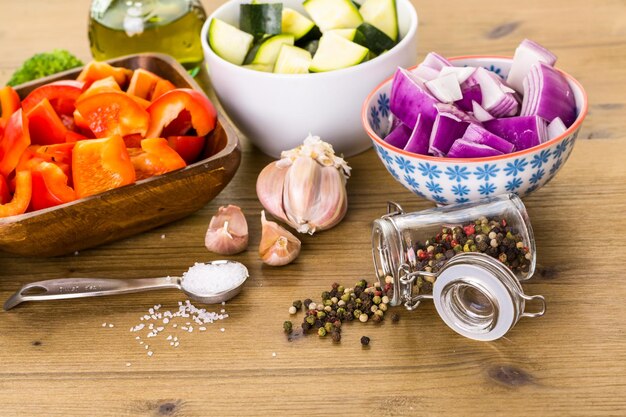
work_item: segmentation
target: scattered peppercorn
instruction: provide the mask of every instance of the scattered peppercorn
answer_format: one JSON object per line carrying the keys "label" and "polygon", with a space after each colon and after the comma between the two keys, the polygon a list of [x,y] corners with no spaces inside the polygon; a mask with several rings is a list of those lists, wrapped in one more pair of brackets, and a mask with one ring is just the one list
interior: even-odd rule
{"label": "scattered peppercorn", "polygon": [[285,321],[283,324],[284,332],[288,334],[291,334],[293,329],[293,325],[291,321]]}
{"label": "scattered peppercorn", "polygon": [[320,327],[318,330],[318,335],[321,337],[325,337],[327,333],[325,328],[324,327]]}
{"label": "scattered peppercorn", "polygon": [[310,309],[310,305],[312,302],[312,300],[310,299],[305,299],[303,303],[306,310],[309,310]]}
{"label": "scattered peppercorn", "polygon": [[394,313],[391,318],[391,319],[393,323],[397,323],[400,319],[400,315],[398,313]]}
{"label": "scattered peppercorn", "polygon": [[293,300],[292,306],[296,308],[297,311],[301,310],[302,306],[302,301],[300,300],[295,300],[294,302]]}
{"label": "scattered peppercorn", "polygon": [[370,342],[370,338],[366,336],[362,336],[360,340],[362,346],[368,346]]}
{"label": "scattered peppercorn", "polygon": [[290,313],[288,314],[295,315],[297,312],[297,308],[295,306],[291,306],[288,311]]}
{"label": "scattered peppercorn", "polygon": [[338,331],[333,331],[331,335],[332,339],[334,343],[339,343],[341,340],[341,333]]}

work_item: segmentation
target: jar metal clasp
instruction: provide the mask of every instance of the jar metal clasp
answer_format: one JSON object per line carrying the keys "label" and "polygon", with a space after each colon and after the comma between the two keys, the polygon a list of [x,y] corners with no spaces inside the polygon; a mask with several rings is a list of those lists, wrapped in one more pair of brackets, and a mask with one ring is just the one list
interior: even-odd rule
{"label": "jar metal clasp", "polygon": [[429,276],[436,277],[436,274],[422,271],[411,272],[411,267],[407,264],[402,264],[398,270],[398,274],[400,286],[400,295],[402,303],[407,310],[412,311],[418,308],[422,300],[433,298],[432,294],[423,294],[413,295],[413,289],[415,282],[419,276]]}

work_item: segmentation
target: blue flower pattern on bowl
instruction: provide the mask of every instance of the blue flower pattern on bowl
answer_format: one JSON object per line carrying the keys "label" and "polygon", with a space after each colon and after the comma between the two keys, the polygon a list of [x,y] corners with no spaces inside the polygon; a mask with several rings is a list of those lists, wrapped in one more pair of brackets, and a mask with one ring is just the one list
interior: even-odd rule
{"label": "blue flower pattern on bowl", "polygon": [[[382,146],[376,143],[374,148],[383,164],[395,179],[416,195],[439,204],[462,203],[476,200],[485,197],[513,191],[521,196],[528,195],[547,183],[563,166],[573,149],[579,131],[575,131],[568,137],[540,150],[532,151],[515,158],[477,162],[470,161],[459,163],[452,160],[428,161],[405,153],[397,152],[395,148]],[[387,83],[369,100],[367,117],[369,125],[379,137],[383,138],[388,131],[391,123],[389,107],[391,84]],[[508,66],[484,65],[480,65],[504,78],[508,73]]]}

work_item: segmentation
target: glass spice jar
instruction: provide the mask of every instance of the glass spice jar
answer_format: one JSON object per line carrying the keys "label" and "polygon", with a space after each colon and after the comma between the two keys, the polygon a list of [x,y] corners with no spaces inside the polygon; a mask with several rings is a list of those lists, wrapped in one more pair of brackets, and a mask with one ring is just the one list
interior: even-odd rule
{"label": "glass spice jar", "polygon": [[[394,305],[403,304],[409,310],[415,310],[423,300],[432,299],[439,315],[449,327],[463,336],[477,340],[489,341],[502,337],[523,317],[537,317],[545,314],[545,301],[543,296],[525,296],[520,283],[533,275],[536,264],[536,256],[533,232],[525,207],[517,195],[507,194],[475,202],[444,206],[406,214],[397,203],[388,202],[388,213],[374,221],[372,234],[373,256],[377,277]],[[526,302],[536,301],[541,304],[540,310],[534,313],[526,312]]]}

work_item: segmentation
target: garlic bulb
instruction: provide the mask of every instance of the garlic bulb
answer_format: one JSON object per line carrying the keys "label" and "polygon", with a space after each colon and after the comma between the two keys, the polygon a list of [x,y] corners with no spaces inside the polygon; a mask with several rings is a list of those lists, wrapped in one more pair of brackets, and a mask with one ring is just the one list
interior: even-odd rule
{"label": "garlic bulb", "polygon": [[205,245],[209,251],[223,255],[232,255],[241,252],[247,248],[248,242],[248,226],[244,215],[242,211],[239,207],[232,205],[225,207],[220,207],[216,215],[212,217],[205,238]]}
{"label": "garlic bulb", "polygon": [[259,249],[259,253],[264,263],[274,266],[282,266],[291,262],[299,255],[301,247],[301,241],[291,233],[276,223],[266,219],[265,212],[261,211],[262,235]]}
{"label": "garlic bulb", "polygon": [[347,212],[347,201],[346,182],[350,175],[350,168],[343,158],[336,156],[331,145],[322,141],[319,137],[309,135],[299,147],[282,152],[280,160],[271,163],[263,169],[257,180],[257,195],[264,208],[275,217],[290,225],[299,232],[312,234],[316,231],[329,229],[339,223]]}

